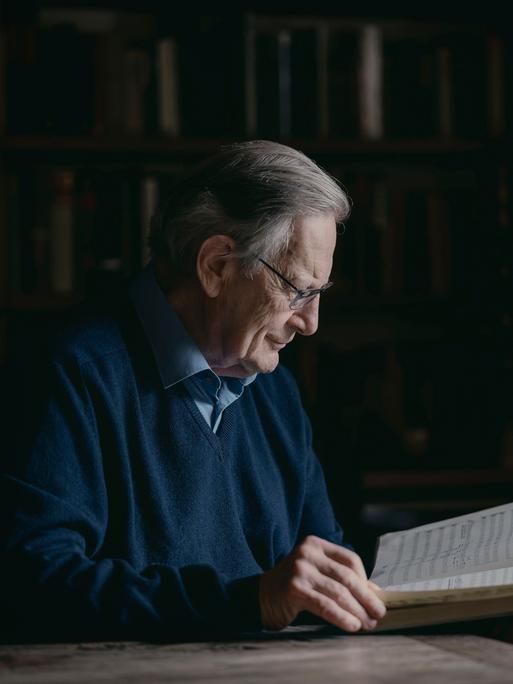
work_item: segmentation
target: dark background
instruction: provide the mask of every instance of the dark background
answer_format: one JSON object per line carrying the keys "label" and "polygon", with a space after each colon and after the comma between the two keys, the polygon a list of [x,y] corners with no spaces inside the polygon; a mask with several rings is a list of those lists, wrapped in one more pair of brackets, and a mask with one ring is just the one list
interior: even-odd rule
{"label": "dark background", "polygon": [[[161,199],[175,175],[226,142],[257,137],[275,138],[303,150],[343,182],[353,202],[353,211],[337,249],[334,271],[335,288],[323,298],[320,333],[283,351],[283,360],[296,374],[314,430],[316,450],[323,464],[337,516],[370,564],[376,534],[509,501],[513,482],[511,141],[513,77],[508,11],[493,3],[462,9],[443,3],[339,3],[239,3],[237,7],[132,1],[128,2],[88,2],[86,8],[144,15],[149,27],[119,31],[122,54],[147,60],[149,75],[142,99],[143,120],[129,133],[122,114],[107,116],[100,84],[106,84],[116,38],[111,32],[102,49],[98,35],[64,26],[42,27],[40,10],[85,7],[81,2],[4,2],[1,7],[2,47],[0,66],[0,351],[3,362],[16,350],[29,354],[65,322],[69,306],[90,294],[125,283],[141,266],[141,198],[146,181],[157,184]],[[384,44],[383,134],[373,141],[362,135],[358,98],[358,30],[371,21],[385,27],[394,22],[404,28]],[[321,132],[317,99],[320,71],[315,67],[315,35],[290,23],[290,116],[285,131],[280,121],[279,51],[273,31],[259,31],[259,16],[284,26],[284,18],[323,19],[334,35],[328,59],[329,127]],[[160,131],[155,66],[156,41],[172,37],[178,50],[179,133],[166,137]],[[51,248],[54,215],[64,204],[73,218],[73,284],[56,293]],[[257,130],[248,132],[245,43],[249,15],[256,17]],[[492,35],[501,43],[502,124],[489,127]],[[451,128],[442,132],[437,118],[441,73],[438,60],[443,53],[450,56]],[[334,27],[346,19],[348,28]]]}

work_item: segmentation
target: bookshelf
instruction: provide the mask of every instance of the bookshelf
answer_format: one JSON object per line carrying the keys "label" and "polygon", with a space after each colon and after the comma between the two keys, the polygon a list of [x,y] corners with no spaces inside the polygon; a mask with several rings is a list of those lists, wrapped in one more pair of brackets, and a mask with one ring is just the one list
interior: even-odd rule
{"label": "bookshelf", "polygon": [[[241,10],[182,14],[160,2],[102,3],[87,11],[71,1],[55,7],[43,1],[30,3],[30,10],[3,10],[0,39],[0,146],[0,358],[45,327],[58,325],[66,310],[90,291],[129,277],[144,261],[144,237],[150,213],[177,173],[229,141],[270,136],[303,150],[342,181],[354,202],[353,212],[337,249],[334,271],[335,286],[323,302],[320,331],[313,338],[299,340],[282,354],[297,375],[314,425],[316,445],[341,520],[368,507],[374,525],[376,510],[426,510],[433,516],[451,507],[506,499],[513,477],[513,256],[511,135],[512,69],[511,36],[506,24],[494,17],[462,21],[431,16],[410,18],[390,9],[379,16],[335,16],[316,8],[290,16],[276,7],[266,15]],[[61,49],[72,44],[66,65],[55,69]]]}

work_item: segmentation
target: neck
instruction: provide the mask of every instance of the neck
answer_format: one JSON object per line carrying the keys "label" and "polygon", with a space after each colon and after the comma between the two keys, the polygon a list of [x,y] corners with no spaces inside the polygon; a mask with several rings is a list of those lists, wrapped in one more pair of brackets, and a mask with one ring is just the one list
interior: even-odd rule
{"label": "neck", "polygon": [[157,281],[169,303],[187,331],[211,366],[213,357],[209,342],[215,327],[212,323],[212,315],[210,302],[203,292],[199,284],[191,278],[190,280],[182,279],[178,281],[170,277],[167,269],[162,262],[155,262],[155,273]]}

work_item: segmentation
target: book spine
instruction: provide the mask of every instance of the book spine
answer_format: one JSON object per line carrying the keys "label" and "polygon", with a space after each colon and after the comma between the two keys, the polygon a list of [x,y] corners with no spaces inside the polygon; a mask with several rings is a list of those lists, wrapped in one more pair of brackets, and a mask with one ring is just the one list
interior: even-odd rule
{"label": "book spine", "polygon": [[126,132],[130,134],[142,134],[145,130],[145,94],[149,85],[150,75],[150,63],[148,54],[142,49],[134,49],[126,49],[124,56],[124,92],[125,96],[124,117],[124,127]]}
{"label": "book spine", "polygon": [[383,293],[386,295],[397,295],[402,291],[404,280],[404,246],[405,224],[405,190],[395,187],[390,196],[390,215],[385,232],[383,242]]}
{"label": "book spine", "polygon": [[73,291],[74,283],[73,233],[74,221],[73,191],[74,183],[74,173],[69,170],[59,170],[54,173],[53,181],[54,185],[54,194],[49,211],[51,247],[51,282],[53,290],[59,294],[69,294]]}
{"label": "book spine", "polygon": [[450,245],[450,235],[446,205],[440,193],[435,191],[430,191],[427,196],[428,230],[431,261],[431,271],[432,293],[436,296],[449,296],[451,287],[451,268]]}
{"label": "book spine", "polygon": [[253,15],[249,15],[247,19],[247,25],[245,39],[245,79],[246,129],[248,137],[255,137],[257,130],[257,68],[255,32],[255,23]]}
{"label": "book spine", "polygon": [[381,404],[384,418],[387,424],[391,426],[395,433],[399,435],[403,433],[404,427],[404,374],[403,369],[393,345],[387,345],[385,356],[382,390],[382,400]]}
{"label": "book spine", "polygon": [[425,296],[431,292],[431,265],[429,255],[429,246],[427,204],[424,189],[420,190],[416,188],[408,188],[405,200],[405,210],[406,214],[404,240],[404,291],[406,295]]}
{"label": "book spine", "polygon": [[389,218],[389,197],[387,187],[385,181],[380,178],[374,180],[373,187],[372,210],[371,228],[373,235],[373,241],[375,255],[374,259],[375,265],[372,279],[374,286],[374,290],[376,294],[382,294],[383,290],[384,273],[383,256],[383,241],[388,228]]}
{"label": "book spine", "polygon": [[40,132],[42,125],[40,110],[38,99],[40,88],[41,67],[36,54],[37,35],[35,26],[10,26],[5,31],[5,87],[3,103],[5,110],[5,129],[10,134],[31,134]]}
{"label": "book spine", "polygon": [[[6,47],[7,37],[5,29],[0,28],[0,93],[6,93]],[[6,109],[5,98],[0,98],[0,135],[4,134],[6,130]]]}
{"label": "book spine", "polygon": [[324,25],[317,26],[317,51],[316,60],[318,91],[318,134],[322,137],[328,137],[330,124],[329,119],[329,85],[328,81],[329,65],[328,61],[329,47],[329,35],[328,27]]}
{"label": "book spine", "polygon": [[178,136],[180,132],[180,124],[178,70],[178,65],[177,48],[175,40],[171,38],[167,38],[158,41],[156,48],[157,87],[158,101],[158,114],[159,126],[162,133],[168,136]]}
{"label": "book spine", "polygon": [[17,211],[17,216],[19,220],[19,258],[21,291],[25,294],[30,294],[34,291],[36,279],[33,248],[32,234],[34,226],[36,222],[36,187],[35,174],[31,171],[22,171],[18,178],[19,199]]}
{"label": "book spine", "polygon": [[279,98],[279,128],[280,136],[285,137],[290,137],[291,133],[291,35],[289,30],[283,30],[278,33],[278,76]]}
{"label": "book spine", "polygon": [[487,77],[488,124],[489,134],[493,137],[501,137],[505,132],[505,95],[504,91],[505,75],[505,66],[504,43],[498,36],[489,36],[487,44]]}
{"label": "book spine", "polygon": [[86,293],[89,274],[93,272],[96,265],[94,250],[94,235],[97,210],[97,196],[93,184],[91,176],[87,175],[81,179],[80,186],[77,195],[75,222],[75,271],[76,275],[75,282],[75,289],[81,294]]}
{"label": "book spine", "polygon": [[101,104],[102,111],[100,115],[104,119],[99,125],[100,130],[107,133],[118,132],[123,129],[123,103],[124,99],[123,86],[124,82],[123,75],[123,51],[121,38],[114,33],[98,37],[98,49],[100,53],[98,58],[101,62],[101,79],[99,83]]}
{"label": "book spine", "polygon": [[156,211],[159,200],[159,188],[158,179],[152,175],[142,177],[141,186],[141,200],[140,204],[141,210],[141,229],[140,233],[141,239],[141,263],[144,267],[148,262],[150,257],[150,252],[148,244],[148,236],[152,218]]}
{"label": "book spine", "polygon": [[290,52],[290,113],[291,121],[290,134],[295,138],[310,138],[319,135],[320,106],[319,95],[319,72],[317,66],[319,54],[317,32],[312,29],[299,29],[291,33]]}
{"label": "book spine", "polygon": [[436,55],[437,59],[438,82],[438,124],[440,135],[447,138],[453,134],[453,106],[452,102],[453,96],[452,66],[451,53],[449,47],[445,45],[438,46]]}
{"label": "book spine", "polygon": [[48,291],[50,287],[49,253],[50,245],[50,233],[48,224],[46,220],[45,208],[48,195],[48,189],[47,178],[38,174],[36,175],[35,196],[35,206],[34,221],[31,232],[31,245],[33,257],[34,281],[34,290],[38,292]]}
{"label": "book spine", "polygon": [[13,293],[19,293],[22,288],[21,265],[21,228],[20,205],[20,183],[18,175],[11,175],[7,177],[7,200],[6,204],[7,210],[8,239],[9,245],[9,290]]}
{"label": "book spine", "polygon": [[370,24],[362,28],[360,44],[359,93],[361,134],[365,138],[373,140],[382,138],[383,134],[383,57],[382,34],[380,27],[376,25]]}

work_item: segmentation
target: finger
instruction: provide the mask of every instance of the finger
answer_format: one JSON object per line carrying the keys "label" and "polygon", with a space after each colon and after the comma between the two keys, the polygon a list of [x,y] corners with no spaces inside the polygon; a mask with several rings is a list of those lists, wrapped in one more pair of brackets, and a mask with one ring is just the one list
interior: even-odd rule
{"label": "finger", "polygon": [[316,591],[311,587],[305,587],[304,591],[303,600],[304,609],[333,625],[345,631],[352,632],[359,631],[362,627],[361,621],[354,615],[340,607],[333,599],[326,595]]}
{"label": "finger", "polygon": [[367,580],[364,581],[349,568],[333,561],[327,558],[324,563],[318,566],[319,572],[346,588],[364,608],[370,619],[374,618],[378,619],[383,617],[386,613],[386,609],[385,605],[379,596],[370,588]]}
{"label": "finger", "polygon": [[370,579],[368,582],[368,586],[374,591],[378,593],[378,595],[380,595],[384,592],[383,591],[382,587],[381,587],[372,581]]}
{"label": "finger", "polygon": [[367,581],[367,575],[361,559],[354,551],[330,542],[326,540],[320,540],[323,542],[322,547],[326,556],[337,562],[349,567],[363,580]]}
{"label": "finger", "polygon": [[319,577],[313,587],[317,591],[333,599],[341,608],[360,620],[361,624],[364,629],[374,629],[377,624],[377,620],[371,617],[365,609],[346,587],[337,581],[319,573]]}

